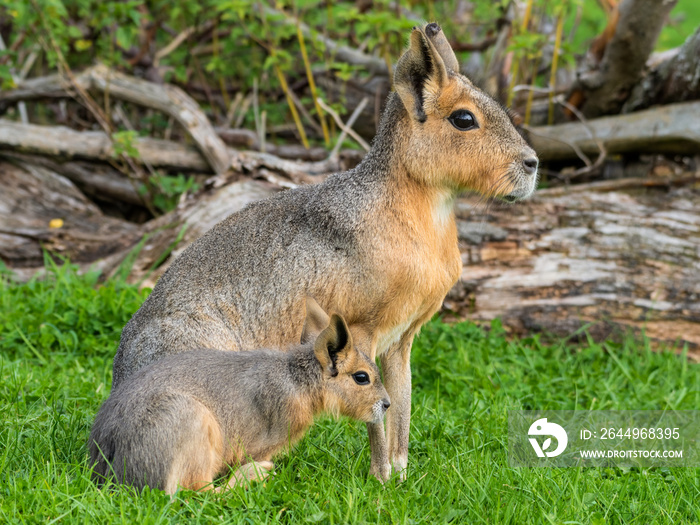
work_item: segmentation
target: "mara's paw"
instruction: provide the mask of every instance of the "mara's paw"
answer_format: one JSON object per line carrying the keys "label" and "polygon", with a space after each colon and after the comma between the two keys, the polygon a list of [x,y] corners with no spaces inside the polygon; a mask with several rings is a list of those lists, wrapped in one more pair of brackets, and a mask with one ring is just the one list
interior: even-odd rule
{"label": "mara's paw", "polygon": [[391,476],[392,470],[391,464],[386,463],[378,465],[376,464],[371,465],[369,473],[372,477],[373,476],[383,483],[389,480]]}
{"label": "mara's paw", "polygon": [[392,469],[393,474],[396,475],[397,480],[401,482],[402,482],[406,481],[407,477],[407,468],[406,466],[402,467],[395,465],[394,465]]}
{"label": "mara's paw", "polygon": [[258,481],[262,481],[268,477],[274,468],[274,464],[269,461],[263,461],[259,462],[254,461],[241,465],[234,473],[227,484],[227,488],[232,488],[240,486],[248,487],[253,482]]}
{"label": "mara's paw", "polygon": [[406,481],[407,473],[407,466],[408,460],[407,455],[400,455],[395,457],[392,463],[392,470],[393,474],[397,475],[398,480],[402,482]]}

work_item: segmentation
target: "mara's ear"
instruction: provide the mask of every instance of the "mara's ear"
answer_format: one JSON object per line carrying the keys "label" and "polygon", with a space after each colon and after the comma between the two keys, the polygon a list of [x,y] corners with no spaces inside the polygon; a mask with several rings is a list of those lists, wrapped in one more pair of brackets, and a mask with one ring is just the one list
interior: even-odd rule
{"label": "mara's ear", "polygon": [[428,38],[433,44],[438,53],[443,60],[444,64],[448,70],[452,70],[454,72],[459,72],[459,63],[455,54],[452,48],[440,27],[437,23],[433,22],[426,25],[424,32]]}
{"label": "mara's ear", "polygon": [[329,324],[330,317],[312,297],[307,296],[305,305],[306,307],[306,315],[301,337],[301,343],[303,344],[313,341]]}
{"label": "mara's ear", "polygon": [[333,314],[330,319],[329,325],[323,330],[316,340],[314,347],[315,356],[321,364],[324,371],[334,378],[338,373],[337,368],[339,363],[346,359],[353,350],[351,334],[345,321],[340,315]]}
{"label": "mara's ear", "polygon": [[426,114],[424,108],[424,89],[439,90],[447,83],[447,73],[445,64],[434,44],[426,35],[423,29],[414,27],[410,39],[410,48],[399,58],[394,75],[394,87],[411,117],[421,122],[426,121]]}

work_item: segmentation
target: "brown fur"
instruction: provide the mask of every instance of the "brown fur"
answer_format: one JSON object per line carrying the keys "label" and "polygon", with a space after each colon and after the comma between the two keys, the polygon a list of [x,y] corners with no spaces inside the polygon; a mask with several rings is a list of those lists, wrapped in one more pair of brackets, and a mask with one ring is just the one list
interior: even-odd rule
{"label": "brown fur", "polygon": [[[359,350],[382,361],[385,384],[393,403],[386,436],[382,424],[368,425],[372,450],[371,474],[386,480],[393,469],[405,476],[410,416],[410,348],[416,332],[440,307],[445,296],[462,272],[452,203],[461,191],[475,191],[487,197],[501,197],[511,200],[527,197],[536,185],[537,158],[518,133],[503,108],[453,68],[457,61],[437,25],[412,31],[410,46],[397,64],[394,80],[395,92],[390,97],[372,148],[358,168],[331,176],[321,184],[297,188],[256,203],[224,220],[192,245],[176,260],[155,287],[154,291],[125,328],[114,364],[114,384],[118,387],[126,377],[152,361],[193,348],[217,348],[236,351],[264,347],[284,348],[302,339],[304,296],[313,295],[326,311],[343,311]],[[463,132],[448,120],[455,110],[471,110],[479,126]]]}
{"label": "brown fur", "polygon": [[[98,413],[90,437],[89,446],[96,482],[112,479],[138,487],[151,486],[172,494],[180,487],[195,490],[209,489],[213,480],[230,466],[241,466],[227,486],[265,477],[272,466],[270,459],[298,441],[320,413],[343,415],[367,422],[380,422],[389,404],[389,398],[381,382],[377,365],[354,348],[349,330],[342,316],[329,317],[310,299],[307,334],[315,341],[285,352],[261,350],[235,353],[210,350],[183,353],[165,358],[140,370],[110,395]],[[369,381],[363,385],[355,379],[361,371]],[[323,331],[315,337],[309,332],[325,324]]]}

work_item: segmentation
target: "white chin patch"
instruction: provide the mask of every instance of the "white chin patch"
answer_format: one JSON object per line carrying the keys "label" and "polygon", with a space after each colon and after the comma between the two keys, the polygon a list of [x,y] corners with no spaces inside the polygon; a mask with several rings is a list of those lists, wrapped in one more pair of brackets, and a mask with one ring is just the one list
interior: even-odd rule
{"label": "white chin patch", "polygon": [[522,176],[518,177],[518,183],[516,189],[506,196],[505,200],[512,202],[519,200],[525,199],[532,195],[537,185],[538,177],[536,173],[535,176]]}

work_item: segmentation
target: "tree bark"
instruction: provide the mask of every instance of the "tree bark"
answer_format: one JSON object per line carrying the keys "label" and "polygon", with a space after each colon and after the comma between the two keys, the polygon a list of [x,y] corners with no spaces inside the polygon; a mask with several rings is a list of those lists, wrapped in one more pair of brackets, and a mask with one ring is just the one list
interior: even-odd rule
{"label": "tree bark", "polygon": [[679,188],[630,188],[624,191],[549,192],[538,192],[533,200],[514,206],[492,206],[486,211],[473,208],[463,200],[458,203],[458,227],[465,264],[461,280],[449,294],[446,307],[469,319],[485,321],[500,317],[507,328],[517,334],[544,332],[560,337],[570,337],[585,326],[596,339],[604,339],[616,332],[644,330],[653,340],[690,345],[697,349],[700,344],[700,281],[697,277],[700,270],[700,177],[695,184]]}
{"label": "tree bark", "polygon": [[0,260],[19,273],[20,278],[27,278],[43,268],[43,249],[53,254],[68,257],[74,263],[90,263],[117,255],[117,259],[121,261],[132,245],[141,238],[140,226],[128,222],[106,216],[66,178],[46,168],[21,162],[14,164],[0,160],[0,183],[3,189],[0,193]]}
{"label": "tree bark", "polygon": [[4,152],[0,155],[11,161],[16,160],[24,163],[42,167],[65,177],[75,184],[85,195],[108,201],[144,206],[144,200],[137,190],[138,182],[129,180],[125,175],[107,165],[87,162],[74,161],[61,163],[50,158],[36,155],[27,155]]}

